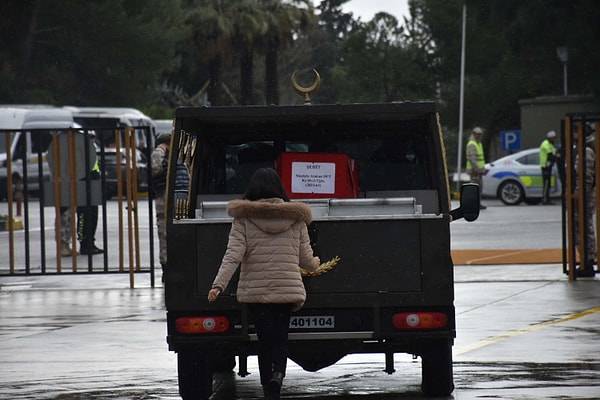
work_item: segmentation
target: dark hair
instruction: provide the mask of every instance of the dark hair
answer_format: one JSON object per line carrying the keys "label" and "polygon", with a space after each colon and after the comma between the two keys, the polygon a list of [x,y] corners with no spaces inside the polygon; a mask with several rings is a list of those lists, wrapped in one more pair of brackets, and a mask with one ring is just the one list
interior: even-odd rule
{"label": "dark hair", "polygon": [[243,199],[254,201],[255,200],[269,198],[280,198],[287,202],[289,199],[281,181],[280,178],[275,170],[271,168],[260,168],[252,174],[243,197]]}

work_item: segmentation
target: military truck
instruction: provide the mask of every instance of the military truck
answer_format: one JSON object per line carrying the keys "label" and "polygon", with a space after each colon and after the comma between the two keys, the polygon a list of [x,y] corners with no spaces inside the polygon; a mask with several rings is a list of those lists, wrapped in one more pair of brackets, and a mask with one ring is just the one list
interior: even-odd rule
{"label": "military truck", "polygon": [[247,356],[257,355],[257,337],[246,305],[236,302],[236,276],[215,303],[207,302],[207,294],[225,251],[232,219],[226,214],[227,201],[241,198],[250,177],[257,168],[271,167],[277,170],[292,201],[303,201],[312,208],[313,221],[309,226],[312,247],[324,264],[321,274],[303,277],[308,296],[304,307],[291,317],[289,339],[289,358],[309,372],[332,365],[348,354],[381,353],[388,373],[394,372],[394,353],[408,353],[422,358],[422,389],[425,394],[447,396],[453,391],[452,347],[456,332],[449,222],[456,219],[475,220],[479,214],[479,186],[467,184],[461,188],[460,206],[452,211],[442,132],[435,104],[430,102],[371,104],[177,108],[171,146],[169,182],[173,182],[177,159],[186,161],[191,175],[189,192],[176,192],[170,184],[167,197],[168,267],[165,273],[165,294],[169,349],[177,353],[179,389],[182,399],[207,399],[212,394],[213,373],[238,366],[240,376],[248,375]]}

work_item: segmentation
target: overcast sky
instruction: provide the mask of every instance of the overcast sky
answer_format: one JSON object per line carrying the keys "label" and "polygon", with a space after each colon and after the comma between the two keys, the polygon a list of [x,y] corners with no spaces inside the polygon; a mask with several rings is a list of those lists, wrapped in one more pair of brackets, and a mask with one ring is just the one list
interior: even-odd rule
{"label": "overcast sky", "polygon": [[397,18],[401,24],[403,21],[403,16],[409,16],[408,4],[408,0],[350,0],[342,6],[342,10],[346,12],[352,12],[355,18],[360,17],[363,22],[370,21],[377,12],[383,11],[393,15]]}

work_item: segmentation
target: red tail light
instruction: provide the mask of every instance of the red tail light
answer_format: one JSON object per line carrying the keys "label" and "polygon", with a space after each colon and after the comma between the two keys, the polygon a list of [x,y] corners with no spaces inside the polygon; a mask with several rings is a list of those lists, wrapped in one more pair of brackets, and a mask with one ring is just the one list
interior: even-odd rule
{"label": "red tail light", "polygon": [[181,333],[219,333],[227,331],[229,328],[229,320],[223,316],[191,316],[189,317],[183,317],[179,318],[175,321],[176,329]]}
{"label": "red tail light", "polygon": [[396,329],[434,329],[443,327],[448,323],[448,318],[446,314],[441,312],[403,312],[394,314],[392,323]]}

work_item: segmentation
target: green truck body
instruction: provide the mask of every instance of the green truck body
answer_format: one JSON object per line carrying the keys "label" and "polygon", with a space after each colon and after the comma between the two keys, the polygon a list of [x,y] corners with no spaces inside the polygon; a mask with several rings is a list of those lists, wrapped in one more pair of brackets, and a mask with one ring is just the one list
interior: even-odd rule
{"label": "green truck body", "polygon": [[[236,302],[237,275],[214,304],[206,298],[224,253],[232,220],[225,212],[227,201],[241,198],[249,177],[259,167],[273,167],[280,173],[292,200],[306,202],[314,214],[309,229],[313,249],[323,262],[339,256],[339,261],[329,272],[303,278],[308,296],[304,308],[293,314],[289,336],[289,358],[308,371],[315,371],[335,363],[347,354],[378,353],[385,355],[385,372],[394,373],[393,353],[409,353],[422,358],[422,390],[429,395],[449,395],[454,388],[452,374],[452,344],[456,335],[453,280],[449,224],[454,218],[477,219],[480,199],[477,185],[462,187],[461,208],[452,209],[439,116],[433,103],[419,103],[177,108],[171,147],[169,182],[174,180],[175,161],[182,160],[190,167],[190,191],[167,190],[168,264],[165,274],[165,284],[169,350],[177,352],[180,393],[184,399],[208,398],[211,394],[213,372],[232,369],[237,363],[241,377],[247,374],[247,357],[257,354],[256,335],[245,305]],[[319,174],[303,174],[299,168],[322,168]]]}

